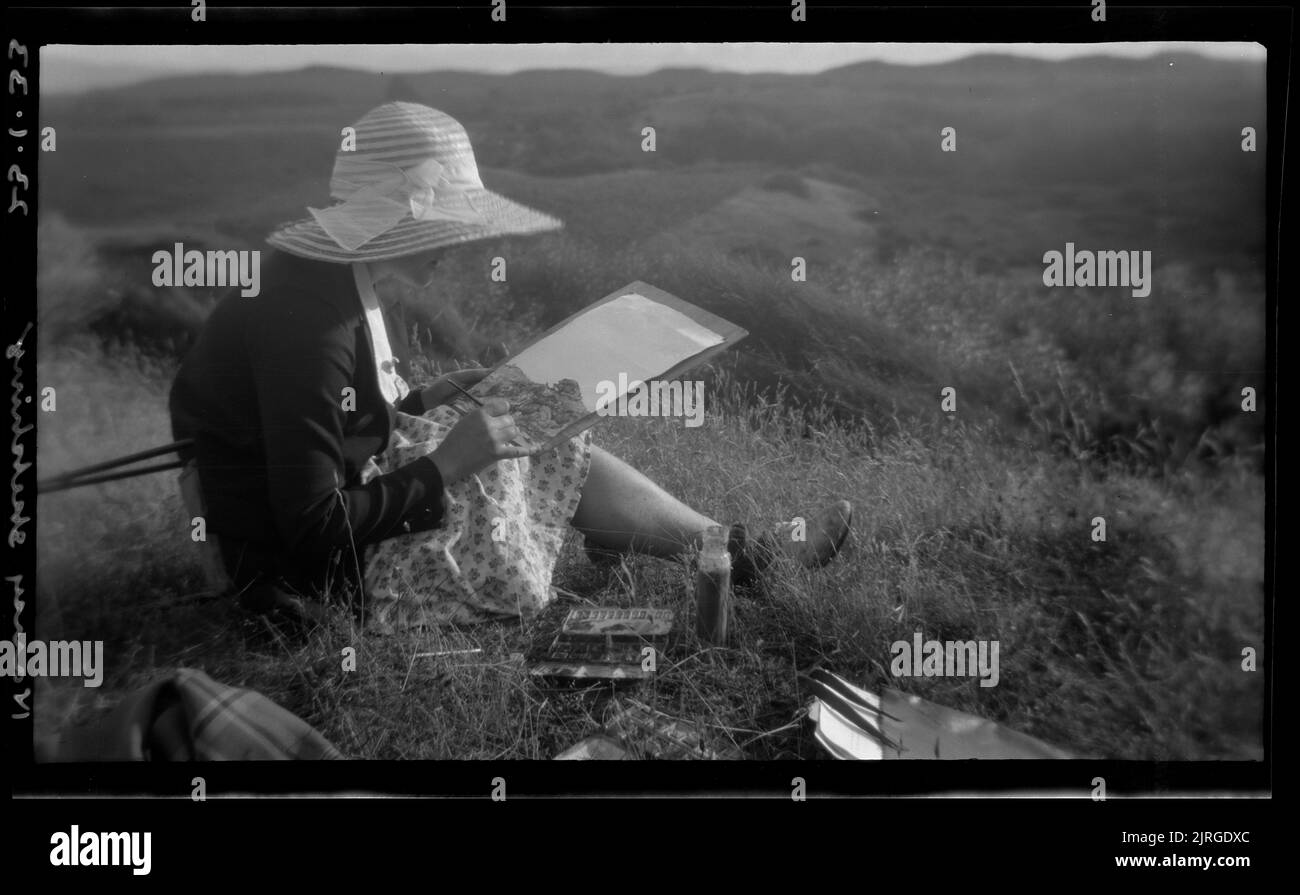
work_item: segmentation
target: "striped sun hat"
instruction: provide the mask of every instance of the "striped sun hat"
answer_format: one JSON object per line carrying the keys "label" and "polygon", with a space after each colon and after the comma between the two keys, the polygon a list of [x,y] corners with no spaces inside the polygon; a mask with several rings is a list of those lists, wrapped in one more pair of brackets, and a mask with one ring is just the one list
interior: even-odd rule
{"label": "striped sun hat", "polygon": [[419,104],[393,101],[371,110],[354,125],[355,145],[345,138],[337,154],[329,191],[337,203],[326,209],[309,208],[312,217],[281,226],[266,239],[269,244],[299,257],[341,263],[377,261],[403,257],[440,247],[500,236],[538,233],[562,228],[562,221],[510,200],[483,187],[467,133],[459,122],[442,112]]}

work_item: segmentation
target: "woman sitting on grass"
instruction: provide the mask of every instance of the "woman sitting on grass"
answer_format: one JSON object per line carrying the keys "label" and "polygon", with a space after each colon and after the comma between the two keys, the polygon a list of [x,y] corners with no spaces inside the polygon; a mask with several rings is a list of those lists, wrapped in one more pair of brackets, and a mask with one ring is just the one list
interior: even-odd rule
{"label": "woman sitting on grass", "polygon": [[[634,469],[591,443],[588,431],[537,457],[512,444],[519,435],[505,402],[497,398],[463,417],[446,403],[487,374],[483,369],[448,374],[423,391],[410,390],[403,378],[410,352],[375,288],[389,279],[420,290],[430,284],[438,260],[452,247],[476,240],[559,229],[561,222],[483,188],[464,127],[439,111],[417,104],[389,102],[355,123],[355,146],[337,153],[330,190],[338,203],[272,233],[259,296],[249,299],[232,292],[218,305],[178,374],[169,397],[174,436],[195,442],[181,480],[194,514],[204,516],[210,545],[220,552],[219,569],[247,609],[300,619],[320,616],[314,600],[360,578],[372,617],[389,627],[472,622],[527,614],[545,605],[567,525],[583,533],[589,546],[669,558],[692,550],[714,520],[683,504]],[[800,543],[774,532],[751,539],[742,524],[729,527],[736,583],[753,583],[781,551],[810,568],[834,556],[849,530],[850,506],[841,500],[810,522]],[[501,517],[510,520],[504,542],[493,537]]]}

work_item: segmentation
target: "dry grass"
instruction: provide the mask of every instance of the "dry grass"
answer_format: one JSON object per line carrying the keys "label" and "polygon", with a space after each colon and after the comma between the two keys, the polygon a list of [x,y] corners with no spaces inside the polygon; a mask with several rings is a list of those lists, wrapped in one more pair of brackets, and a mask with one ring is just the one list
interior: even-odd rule
{"label": "dry grass", "polygon": [[[613,420],[601,425],[599,442],[717,518],[758,523],[790,518],[835,495],[852,499],[858,512],[850,545],[840,561],[822,572],[784,570],[767,593],[738,604],[733,646],[709,649],[694,639],[688,566],[634,557],[612,567],[591,565],[571,542],[556,573],[557,586],[599,604],[670,606],[677,611],[677,633],[655,679],[636,695],[662,711],[706,724],[714,736],[758,760],[818,755],[801,724],[796,672],[822,662],[868,685],[889,685],[988,716],[1085,754],[1138,759],[1259,758],[1260,678],[1238,671],[1240,647],[1262,639],[1262,527],[1259,483],[1251,478],[1186,488],[1123,475],[1098,478],[1034,452],[1009,453],[962,424],[879,440],[820,418],[809,436],[804,415],[779,406],[732,405],[742,391],[720,375],[709,394],[722,396],[702,429],[663,420]],[[107,672],[101,703],[177,664],[198,667],[225,682],[258,689],[315,724],[350,756],[369,758],[548,758],[596,728],[612,688],[545,685],[528,677],[523,660],[548,642],[572,596],[530,621],[382,637],[363,633],[344,612],[304,641],[289,641],[202,594],[188,526],[166,475],[50,496],[40,505],[40,599],[43,632],[106,640]],[[158,381],[126,363],[80,357],[42,365],[41,381],[65,380],[57,419],[41,430],[46,469],[130,451],[160,439],[165,420]],[[1001,683],[981,689],[974,680],[890,678],[889,643],[918,631],[937,639],[989,638],[1001,641]],[[1107,544],[1090,542],[1088,520],[1099,513],[1111,520]],[[342,671],[342,649],[357,649],[357,672]],[[84,717],[92,705],[69,706],[50,698],[68,716]],[[417,654],[469,649],[480,653],[417,658]]]}
{"label": "dry grass", "polygon": [[[1093,444],[1106,427],[1137,440],[1121,398],[1147,381],[1146,408],[1168,407],[1167,425],[1183,433],[1217,426],[1228,443],[1251,447],[1260,437],[1257,421],[1218,424],[1192,406],[1228,388],[1203,376],[1210,365],[1253,365],[1252,288],[1223,278],[1196,294],[1184,275],[1187,317],[1215,335],[1191,333],[1173,308],[1142,310],[1129,337],[1076,302],[1066,332],[1051,331],[1052,314],[1015,283],[915,256],[882,270],[859,258],[809,284],[791,285],[787,272],[692,247],[607,249],[559,236],[511,248],[510,283],[484,286],[480,254],[466,253],[447,265],[441,314],[425,318],[426,372],[451,358],[487,360],[598,296],[638,276],[749,327],[752,338],[709,374],[707,425],[694,430],[668,420],[609,420],[599,426],[597,441],[714,518],[761,525],[810,511],[832,496],[854,501],[856,522],[845,556],[822,572],[782,570],[765,593],[738,604],[732,646],[708,649],[694,638],[688,565],[633,557],[612,566],[592,566],[571,541],[554,579],[570,596],[527,621],[384,637],[362,632],[344,611],[304,640],[290,642],[202,591],[197,555],[171,474],[102,485],[40,498],[38,517],[38,629],[42,637],[103,639],[107,668],[102,691],[55,687],[37,692],[42,732],[79,722],[170,667],[194,666],[227,683],[258,689],[318,727],[346,753],[357,758],[549,758],[596,728],[612,688],[544,685],[526,675],[526,658],[548,642],[572,601],[674,608],[678,631],[654,678],[635,695],[662,711],[705,724],[713,737],[757,760],[819,756],[803,724],[796,674],[821,662],[868,686],[891,686],[987,716],[1085,755],[1131,759],[1262,758],[1263,679],[1239,670],[1242,647],[1263,645],[1264,479],[1252,462],[1197,463],[1166,449],[1155,464],[1116,462]],[[42,476],[169,442],[165,397],[176,359],[151,359],[134,343],[92,337],[95,310],[117,307],[93,250],[69,232],[56,233],[42,264],[42,339],[61,321],[70,337],[42,344],[37,377],[58,390],[58,410],[41,418],[37,458]],[[918,631],[931,639],[998,639],[1001,683],[984,689],[973,680],[891,678],[889,645]],[[938,412],[938,387],[960,386],[959,414]],[[1106,516],[1108,541],[1092,542],[1090,519]],[[343,648],[357,650],[357,671],[342,671]],[[1027,380],[1019,391],[1004,362],[1010,357]],[[1087,354],[1114,345],[1111,368]],[[1215,313],[1238,321],[1215,330]],[[1160,353],[1140,350],[1159,336]]]}

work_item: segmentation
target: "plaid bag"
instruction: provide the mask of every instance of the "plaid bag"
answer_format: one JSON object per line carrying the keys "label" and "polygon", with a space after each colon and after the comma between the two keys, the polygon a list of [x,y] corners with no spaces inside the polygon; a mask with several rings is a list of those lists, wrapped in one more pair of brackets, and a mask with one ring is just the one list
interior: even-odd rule
{"label": "plaid bag", "polygon": [[218,761],[226,760],[341,759],[345,757],[312,726],[258,692],[224,685],[198,670],[181,668],[171,675],[127,696],[105,721],[91,729],[65,732],[58,759],[74,761]]}

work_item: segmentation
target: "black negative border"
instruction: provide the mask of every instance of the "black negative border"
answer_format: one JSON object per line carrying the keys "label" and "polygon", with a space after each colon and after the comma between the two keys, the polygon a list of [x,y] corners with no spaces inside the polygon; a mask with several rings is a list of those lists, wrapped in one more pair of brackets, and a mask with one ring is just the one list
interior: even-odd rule
{"label": "black negative border", "polygon": [[[808,22],[792,25],[786,2],[686,6],[663,3],[547,6],[525,0],[509,0],[506,24],[490,21],[488,0],[449,7],[315,8],[292,6],[227,9],[208,3],[206,23],[193,23],[184,4],[142,4],[128,10],[99,8],[9,8],[6,37],[27,45],[31,85],[39,84],[38,47],[44,44],[519,42],[770,40],[776,41],[1075,42],[1146,40],[1250,40],[1268,47],[1268,240],[1266,258],[1269,378],[1266,395],[1266,628],[1260,668],[1266,677],[1263,763],[1021,762],[936,762],[891,764],[864,769],[847,764],[712,764],[707,771],[676,764],[667,772],[654,763],[540,770],[536,763],[468,765],[384,762],[284,765],[201,766],[51,765],[31,765],[31,722],[6,723],[8,755],[22,770],[15,794],[188,794],[191,777],[203,770],[214,792],[370,792],[485,796],[484,779],[506,775],[514,793],[786,794],[791,777],[804,776],[813,794],[984,792],[1076,792],[1095,776],[1105,776],[1109,793],[1271,792],[1274,618],[1277,460],[1276,445],[1277,300],[1283,271],[1282,173],[1292,56],[1293,10],[1284,4],[1161,7],[1110,2],[1105,25],[1090,22],[1087,2],[1002,4],[996,8],[968,2],[921,8],[809,3]],[[27,220],[6,216],[6,242],[14,259],[5,298],[7,346],[35,314],[35,228],[39,191],[35,177],[25,198],[35,213]],[[35,535],[17,549],[5,548],[5,576],[20,573],[30,582],[35,568]],[[11,163],[36,157],[40,128],[32,127],[19,157],[12,140],[6,144]],[[29,636],[35,636],[33,606],[29,599],[21,620]],[[34,339],[25,357],[28,384],[34,382]],[[32,466],[20,480],[32,493],[38,470]],[[35,420],[35,405],[22,405],[23,425]],[[0,637],[13,631],[6,600],[3,625]],[[7,113],[12,126],[16,99],[10,96]],[[40,105],[32,95],[24,109]]]}

